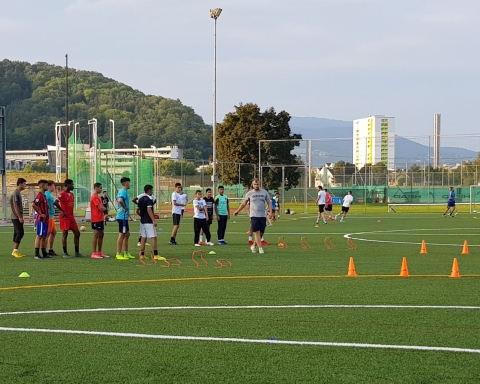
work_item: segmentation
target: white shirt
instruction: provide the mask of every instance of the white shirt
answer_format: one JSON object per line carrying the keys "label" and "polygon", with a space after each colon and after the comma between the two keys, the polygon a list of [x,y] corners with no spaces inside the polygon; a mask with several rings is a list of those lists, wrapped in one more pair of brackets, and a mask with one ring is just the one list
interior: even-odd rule
{"label": "white shirt", "polygon": [[[188,202],[188,195],[184,193],[180,194],[178,194],[179,196],[178,200],[177,198],[177,203],[183,204],[186,205]],[[183,206],[181,207],[182,211],[186,208]]]}
{"label": "white shirt", "polygon": [[350,206],[353,201],[353,196],[349,194],[347,194],[343,199],[343,204],[341,204],[345,207],[350,207]]}
{"label": "white shirt", "polygon": [[204,210],[200,210],[197,208],[204,208],[206,207],[206,203],[204,199],[199,199],[201,200],[195,199],[193,200],[194,212],[194,218],[201,219],[206,219],[206,215]]}
{"label": "white shirt", "polygon": [[180,206],[174,205],[174,201],[175,201],[179,204],[184,204],[183,201],[182,194],[181,196],[178,192],[174,191],[171,196],[172,206],[172,214],[182,214],[183,206]]}
{"label": "white shirt", "polygon": [[318,201],[318,205],[325,205],[326,203],[326,192],[324,190],[320,190],[318,193],[318,197],[319,197]]}

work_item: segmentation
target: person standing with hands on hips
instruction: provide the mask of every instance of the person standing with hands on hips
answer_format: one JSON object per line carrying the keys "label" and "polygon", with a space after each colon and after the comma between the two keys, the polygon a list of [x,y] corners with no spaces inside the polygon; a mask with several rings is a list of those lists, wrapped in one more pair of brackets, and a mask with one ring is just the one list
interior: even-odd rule
{"label": "person standing with hands on hips", "polygon": [[196,198],[193,200],[194,212],[194,246],[202,246],[199,243],[199,236],[202,229],[205,235],[206,239],[206,244],[211,246],[215,245],[211,241],[211,236],[208,223],[209,217],[205,201],[202,197],[202,193],[200,190],[196,190],[195,194]]}
{"label": "person standing with hands on hips", "polygon": [[[118,193],[116,199],[118,204],[118,208],[116,218],[118,223],[119,229],[119,235],[117,240],[116,259],[119,260],[123,260],[134,259],[135,257],[129,253],[128,241],[130,236],[129,227],[130,204],[127,190],[130,188],[130,179],[126,177],[122,177],[120,181],[122,185],[122,187]],[[123,253],[121,252],[123,247]]]}

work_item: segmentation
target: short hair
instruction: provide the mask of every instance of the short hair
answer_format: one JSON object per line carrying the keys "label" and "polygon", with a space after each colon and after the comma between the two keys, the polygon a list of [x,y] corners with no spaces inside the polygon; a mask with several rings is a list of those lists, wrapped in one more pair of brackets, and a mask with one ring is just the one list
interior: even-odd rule
{"label": "short hair", "polygon": [[323,190],[323,188],[320,184],[317,188],[321,190]]}
{"label": "short hair", "polygon": [[47,182],[48,186],[56,185],[54,184],[56,183],[52,180],[48,180]]}
{"label": "short hair", "polygon": [[211,191],[211,188],[207,188],[206,191],[206,193]]}
{"label": "short hair", "polygon": [[175,182],[175,188],[179,187],[180,185],[181,187],[181,183],[177,182],[176,184]]}
{"label": "short hair", "polygon": [[350,190],[347,192],[350,194],[352,194],[352,191]]}
{"label": "short hair", "polygon": [[224,189],[224,186],[223,185],[219,185],[218,188],[219,189]]}
{"label": "short hair", "polygon": [[73,180],[71,179],[66,179],[64,182],[64,186],[66,186],[70,184],[73,184]]}
{"label": "short hair", "polygon": [[103,184],[96,182],[98,183],[95,183],[93,187],[96,188],[103,186],[101,185]]}
{"label": "short hair", "polygon": [[203,192],[202,191],[197,189],[195,192],[195,194]]}
{"label": "short hair", "polygon": [[40,179],[38,182],[38,185],[44,184],[48,184],[48,181],[44,179]]}
{"label": "short hair", "polygon": [[103,193],[107,193],[107,190],[103,190]]}
{"label": "short hair", "polygon": [[18,185],[28,182],[23,178],[18,178],[17,180],[17,184],[15,185],[20,186]]}
{"label": "short hair", "polygon": [[252,185],[253,183],[254,182],[258,182],[259,184],[259,179],[258,178],[254,178],[252,181]]}
{"label": "short hair", "polygon": [[126,177],[122,177],[120,181],[120,182],[122,185],[126,182],[130,182],[130,178]]}
{"label": "short hair", "polygon": [[328,192],[328,189],[325,189],[325,192]]}
{"label": "short hair", "polygon": [[153,186],[149,184],[148,184],[144,186],[144,192],[147,193],[152,190],[153,190]]}

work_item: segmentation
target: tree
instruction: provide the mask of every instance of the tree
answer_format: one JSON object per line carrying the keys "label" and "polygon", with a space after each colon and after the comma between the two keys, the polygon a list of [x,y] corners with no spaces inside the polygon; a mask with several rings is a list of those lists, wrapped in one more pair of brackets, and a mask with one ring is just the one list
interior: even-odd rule
{"label": "tree", "polygon": [[333,174],[335,179],[335,183],[344,185],[348,185],[352,180],[352,175],[356,172],[356,168],[354,164],[341,160],[334,163],[333,170]]}
{"label": "tree", "polygon": [[[273,107],[262,113],[256,104],[249,103],[244,105],[235,106],[235,111],[227,114],[223,122],[217,125],[217,162],[223,163],[221,168],[216,170],[224,173],[219,174],[224,182],[234,184],[238,182],[240,172],[240,182],[246,187],[250,185],[255,174],[260,174],[254,165],[259,162],[259,140],[281,140],[302,139],[301,135],[291,133],[289,124],[290,116],[287,112],[283,111],[276,113]],[[293,149],[299,145],[299,141],[285,141],[281,142],[262,142],[260,146],[261,161],[263,178],[262,183],[265,189],[278,189],[282,184],[282,172],[281,165],[302,165],[301,159],[292,153]],[[299,182],[300,174],[297,167],[285,167],[285,177],[288,181],[288,185],[284,185],[286,189],[297,186]],[[252,166],[241,166],[239,172],[239,164]]]}
{"label": "tree", "polygon": [[160,171],[161,175],[168,176],[190,176],[198,174],[194,163],[184,160],[178,161],[168,160],[164,160],[160,162]]}

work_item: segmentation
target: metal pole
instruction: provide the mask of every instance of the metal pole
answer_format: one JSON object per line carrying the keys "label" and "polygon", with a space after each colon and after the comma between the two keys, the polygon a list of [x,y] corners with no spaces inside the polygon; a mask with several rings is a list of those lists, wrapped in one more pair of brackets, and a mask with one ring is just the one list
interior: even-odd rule
{"label": "metal pole", "polygon": [[138,176],[139,170],[139,164],[138,166],[139,158],[139,148],[137,145],[133,145],[133,146],[136,150],[136,158],[135,156],[136,162],[136,196],[140,195],[139,194],[139,174]]}
{"label": "metal pole", "polygon": [[213,162],[212,169],[212,188],[214,192],[216,189],[216,30],[217,20],[215,16],[214,21],[214,68],[213,91],[213,134],[213,149],[212,158]]}
{"label": "metal pole", "polygon": [[306,141],[308,142],[308,187],[311,188],[311,179],[312,161],[312,141],[310,140]]}
{"label": "metal pole", "polygon": [[259,140],[258,147],[258,158],[259,174],[259,178],[260,186],[262,186],[262,175],[261,158],[261,144],[262,140]]}
{"label": "metal pole", "polygon": [[65,99],[66,119],[66,128],[65,126],[66,132],[66,166],[65,171],[66,169],[66,179],[68,179],[68,161],[69,163],[68,154],[68,146],[69,132],[69,128],[68,121],[69,123],[68,106],[68,54],[65,55],[66,61],[66,76],[65,95]]}
{"label": "metal pole", "polygon": [[112,132],[112,153],[113,173],[113,178],[111,177],[112,186],[112,190],[114,190],[115,186],[116,177],[115,170],[115,156],[116,152],[115,141],[115,124],[114,120],[110,119],[109,122],[111,124]]}
{"label": "metal pole", "polygon": [[2,176],[2,193],[3,215],[3,219],[7,221],[7,210],[8,212],[7,203],[7,185],[6,172],[7,168],[6,159],[6,118],[5,107],[0,107],[0,128],[1,138],[0,136],[1,144],[1,152],[2,160],[1,158],[2,166],[1,172]]}
{"label": "metal pole", "polygon": [[282,165],[282,194],[281,198],[282,204],[285,210],[285,166]]}

